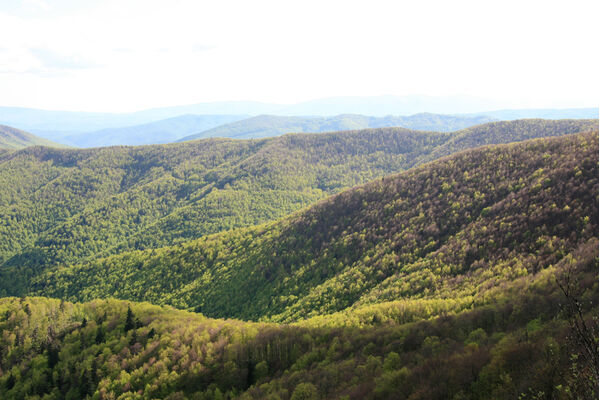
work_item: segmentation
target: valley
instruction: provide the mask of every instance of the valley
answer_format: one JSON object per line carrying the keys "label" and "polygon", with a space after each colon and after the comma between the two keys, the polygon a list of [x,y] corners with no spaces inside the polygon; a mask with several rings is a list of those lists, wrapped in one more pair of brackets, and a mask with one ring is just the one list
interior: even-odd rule
{"label": "valley", "polygon": [[595,120],[516,120],[484,124],[454,132],[427,132],[388,128],[317,134],[294,134],[254,140],[209,139],[156,146],[61,149],[37,146],[1,152],[0,202],[2,213],[2,247],[0,318],[0,397],[10,399],[149,398],[238,399],[458,399],[567,398],[591,394],[595,383],[586,357],[578,364],[571,356],[589,357],[574,326],[582,321],[595,333],[599,245],[599,124]]}

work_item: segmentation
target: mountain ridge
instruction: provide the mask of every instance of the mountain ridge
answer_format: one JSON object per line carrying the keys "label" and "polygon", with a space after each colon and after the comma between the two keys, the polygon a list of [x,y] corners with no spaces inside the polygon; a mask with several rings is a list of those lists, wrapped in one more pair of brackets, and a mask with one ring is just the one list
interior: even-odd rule
{"label": "mountain ridge", "polygon": [[[428,164],[342,192],[277,222],[213,235],[174,247],[121,254],[71,268],[61,268],[35,278],[34,293],[82,301],[105,296],[148,301],[201,311],[210,316],[255,320],[263,318],[277,322],[292,322],[318,315],[325,315],[352,307],[405,298],[440,300],[447,296],[482,296],[489,288],[522,276],[533,275],[554,264],[592,238],[599,223],[599,209],[593,196],[598,188],[599,132],[467,150]],[[494,285],[481,290],[489,269],[496,269]],[[545,202],[552,202],[552,208],[543,209]]]}
{"label": "mountain ridge", "polygon": [[11,150],[20,149],[31,146],[65,147],[64,145],[56,143],[50,141],[27,132],[5,125],[0,125],[0,149]]}
{"label": "mountain ridge", "polygon": [[163,144],[177,141],[184,136],[196,131],[208,129],[245,118],[245,116],[229,115],[202,115],[187,114],[138,125],[110,128],[90,132],[86,132],[64,136],[60,140],[74,146],[83,148],[122,145],[136,145]]}
{"label": "mountain ridge", "polygon": [[1,157],[3,189],[0,193],[0,209],[2,216],[0,251],[2,283],[0,294],[20,294],[29,281],[49,266],[74,264],[135,249],[150,249],[183,242],[213,233],[275,220],[344,189],[428,162],[435,151],[441,151],[440,155],[483,144],[522,140],[534,136],[543,137],[588,130],[594,126],[599,127],[599,121],[530,121],[489,124],[456,133],[440,133],[388,128],[326,134],[307,134],[285,135],[275,138],[244,141],[217,139],[175,144],[134,147],[115,147],[81,150],[60,150],[37,147],[15,152],[7,152]]}
{"label": "mountain ridge", "polygon": [[[264,159],[290,151],[289,146],[336,139],[324,159],[311,152],[304,159],[333,167],[361,149],[346,141],[359,134],[367,138],[373,157],[382,157],[376,150],[388,148],[382,134],[401,133],[402,163],[418,166],[391,176],[383,176],[331,196],[277,221],[220,233],[170,247],[124,253],[86,263],[35,271],[33,293],[61,299],[28,296],[0,298],[0,397],[8,399],[151,398],[186,399],[351,399],[470,400],[528,398],[593,398],[596,381],[574,325],[583,322],[596,333],[599,296],[596,283],[599,258],[599,132],[594,121],[519,121],[472,128],[453,136],[388,128],[333,135],[286,135],[274,140],[241,141],[212,139],[182,146],[174,145],[65,151],[40,147],[1,153],[0,161],[49,162],[34,178],[38,192],[46,176],[57,184],[49,191],[68,201],[69,196],[55,189],[79,181],[56,174],[50,166],[81,167],[81,153],[89,157],[99,152],[114,159],[143,163],[144,168],[123,168],[121,179],[103,184],[126,188],[149,184],[165,170],[178,174],[190,173],[159,158],[162,150],[210,154],[200,162],[217,166],[219,159],[212,146],[221,145],[224,153],[239,152],[237,167],[251,177],[264,168]],[[283,176],[302,164],[283,158],[274,163]],[[406,137],[431,140],[426,149],[404,147]],[[265,320],[261,323],[218,318],[176,309],[164,304],[203,312],[210,316]],[[234,183],[230,170],[213,182],[223,188]],[[71,195],[85,196],[98,190],[79,184]],[[91,159],[85,168],[107,172],[99,159]],[[5,189],[0,192],[0,205],[13,201]],[[491,143],[540,136],[540,138],[508,144]],[[19,196],[28,185],[8,185]],[[2,285],[22,277],[2,275]],[[14,229],[17,219],[1,219]],[[433,152],[442,158],[427,163]],[[163,303],[158,306],[132,299]],[[461,149],[478,143],[484,147]],[[256,147],[244,153],[243,145]]]}
{"label": "mountain ridge", "polygon": [[315,133],[354,130],[371,128],[394,127],[427,131],[449,132],[492,121],[490,117],[482,116],[465,118],[455,116],[425,113],[421,113],[405,117],[399,116],[372,117],[363,115],[351,114],[343,114],[332,117],[290,117],[270,115],[261,115],[223,125],[195,134],[184,137],[177,141],[180,142],[210,137],[228,137],[240,139],[258,138],[276,136],[287,133]]}

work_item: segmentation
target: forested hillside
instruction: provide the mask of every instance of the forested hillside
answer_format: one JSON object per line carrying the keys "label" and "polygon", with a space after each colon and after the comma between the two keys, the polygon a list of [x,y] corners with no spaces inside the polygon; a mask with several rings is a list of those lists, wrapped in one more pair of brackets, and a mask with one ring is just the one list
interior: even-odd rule
{"label": "forested hillside", "polygon": [[[599,242],[594,240],[550,269],[532,275],[515,278],[488,292],[486,303],[473,302],[464,310],[431,310],[429,302],[419,299],[412,300],[412,309],[428,310],[426,315],[406,315],[406,304],[401,302],[385,303],[355,312],[362,320],[347,320],[335,316],[306,321],[299,325],[280,325],[209,319],[197,314],[149,305],[110,300],[77,304],[42,298],[0,298],[0,396],[4,399],[114,399],[119,398],[160,399],[278,399],[282,400],[363,399],[457,400],[464,399],[593,399],[598,385],[591,360],[581,340],[593,337],[576,335],[575,324],[584,322],[591,332],[597,332],[598,325],[590,317],[599,311],[596,307],[599,295],[595,284],[599,265]],[[566,297],[556,283],[555,277],[567,288],[568,277],[576,282],[576,297]]]}
{"label": "forested hillside", "polygon": [[342,189],[407,168],[420,156],[429,152],[444,139],[442,135],[395,129],[324,135],[288,136],[269,140],[241,141],[215,139],[191,143],[143,147],[118,147],[84,150],[59,150],[38,147],[4,154],[0,160],[0,215],[0,255],[4,276],[11,275],[10,269],[41,268],[60,263],[75,263],[92,256],[107,255],[129,249],[158,247],[241,226],[249,226],[281,217]]}
{"label": "forested hillside", "polygon": [[466,117],[426,113],[422,113],[409,116],[397,116],[375,117],[351,114],[347,114],[330,117],[305,117],[262,115],[226,124],[182,138],[178,141],[184,141],[215,137],[225,137],[241,139],[259,138],[276,136],[287,133],[313,133],[387,127],[400,127],[409,129],[446,132],[458,130],[492,121],[494,119],[483,116],[472,116]]}
{"label": "forested hillside", "polygon": [[563,135],[595,130],[597,129],[597,120],[576,120],[572,119],[557,120],[530,119],[526,120],[502,121],[471,127],[458,132],[442,145],[432,151],[428,158],[430,161],[465,149],[494,144],[508,143],[549,136],[547,132],[560,132],[556,135]]}
{"label": "forested hillside", "polygon": [[472,136],[472,130],[444,134],[392,128],[316,135],[288,135],[271,139],[240,141],[216,139],[170,145],[73,150],[51,149],[39,147],[4,153],[0,156],[0,230],[1,294],[19,294],[26,290],[30,279],[49,266],[80,263],[86,260],[134,249],[154,248],[181,242],[224,230],[254,225],[279,218],[341,190],[409,168],[430,159],[433,152],[461,137],[472,138],[452,145],[449,151],[485,143],[499,143],[534,136],[549,136],[588,130],[598,122],[591,121],[531,121],[481,125]]}
{"label": "forested hillside", "polygon": [[472,150],[349,190],[329,198],[306,210],[274,223],[217,234],[178,246],[127,253],[76,266],[52,270],[33,279],[35,294],[72,300],[85,300],[107,297],[146,301],[199,311],[209,316],[289,322],[398,299],[421,299],[429,301],[429,309],[462,308],[486,296],[487,291],[521,277],[532,276],[568,257],[596,237],[599,227],[599,133],[589,133]]}
{"label": "forested hillside", "polygon": [[0,125],[0,149],[21,149],[30,146],[35,146],[64,147],[64,146],[36,136],[30,133],[4,125]]}
{"label": "forested hillside", "polygon": [[[316,399],[594,399],[599,385],[595,361],[599,354],[592,341],[597,335],[599,246],[599,132],[586,133],[469,150],[340,193],[278,221],[220,233],[175,246],[121,254],[83,264],[52,269],[33,277],[33,294],[62,298],[28,297],[0,299],[0,399],[64,399]],[[16,268],[2,277],[3,285],[18,287],[32,271]],[[223,316],[264,322],[206,318]],[[168,304],[201,312],[205,315],[171,308]],[[61,152],[64,165],[75,163]],[[123,300],[97,300],[111,295]],[[312,140],[308,135],[286,138]],[[29,154],[47,150],[34,147]],[[132,301],[146,300],[161,306]],[[80,304],[63,300],[87,300]],[[233,142],[247,145],[261,142]]]}

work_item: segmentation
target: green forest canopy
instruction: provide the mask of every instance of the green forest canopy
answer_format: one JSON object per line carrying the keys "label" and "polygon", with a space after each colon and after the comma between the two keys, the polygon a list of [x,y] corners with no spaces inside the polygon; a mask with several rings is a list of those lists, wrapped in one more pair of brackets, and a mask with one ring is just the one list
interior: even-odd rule
{"label": "green forest canopy", "polygon": [[[29,293],[78,301],[109,297],[171,305],[180,308],[199,311],[209,316],[284,322],[295,321],[377,303],[402,299],[431,300],[431,307],[461,307],[484,300],[487,291],[520,277],[532,275],[569,257],[599,233],[599,133],[589,133],[472,150],[343,192],[277,222],[220,233],[176,246],[125,253],[74,266],[53,269],[33,278]],[[15,269],[16,284],[22,279]]]}
{"label": "green forest canopy", "polygon": [[[241,141],[217,139],[167,145],[74,150],[34,147],[18,151],[0,151],[0,274],[5,277],[18,270],[21,276],[31,277],[54,265],[70,265],[135,249],[147,249],[180,243],[209,234],[275,220],[342,190],[407,169],[439,157],[478,145],[500,143],[586,131],[598,126],[599,122],[592,120],[566,120],[560,121],[524,120],[486,124],[453,133],[442,133],[410,131],[398,127],[315,135],[287,135],[272,139]],[[28,278],[17,281],[4,279],[0,294],[20,294]]]}
{"label": "green forest canopy", "polygon": [[[88,302],[74,303],[42,297],[0,298],[0,399],[135,399],[139,398],[252,399],[547,399],[596,398],[598,384],[584,348],[571,329],[572,321],[585,321],[592,333],[599,329],[591,317],[597,314],[599,249],[599,133],[594,132],[470,150],[338,193],[281,220],[219,233],[162,248],[132,251],[67,266],[5,264],[1,281],[5,290]],[[95,193],[57,176],[53,187],[74,189],[69,196],[41,185],[30,192],[73,201],[80,197],[93,204]],[[439,156],[467,143],[491,141],[474,128],[436,147]],[[146,170],[129,169],[118,181],[122,187],[136,187],[148,177]],[[57,151],[51,161],[64,167],[78,165],[77,153]],[[36,147],[28,152],[32,166],[40,162],[48,150]],[[570,121],[562,127],[567,134],[582,127]],[[42,168],[29,181],[48,182]],[[260,322],[214,319],[205,316],[264,320]],[[21,186],[2,197],[17,199]],[[523,125],[517,125],[521,136],[532,135]],[[205,315],[178,310],[170,306],[200,311]],[[88,168],[93,172],[101,163],[96,159]],[[17,154],[10,152],[1,155],[3,162]],[[494,129],[492,135],[500,138],[505,131]],[[576,305],[577,314],[563,304]],[[566,297],[557,282],[573,297]],[[128,153],[114,158],[128,160]]]}

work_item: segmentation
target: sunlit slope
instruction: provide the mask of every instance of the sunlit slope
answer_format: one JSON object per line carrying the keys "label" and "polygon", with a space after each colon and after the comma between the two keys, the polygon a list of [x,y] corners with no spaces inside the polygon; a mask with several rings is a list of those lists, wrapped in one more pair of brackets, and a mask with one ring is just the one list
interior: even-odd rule
{"label": "sunlit slope", "polygon": [[523,276],[487,290],[484,299],[478,298],[462,309],[437,307],[431,300],[418,299],[383,303],[333,315],[316,317],[298,324],[284,325],[208,319],[201,315],[147,304],[101,299],[79,305],[46,298],[0,298],[0,367],[0,396],[4,399],[41,398],[48,399],[89,398],[298,399],[484,399],[543,398],[548,395],[555,399],[584,398],[588,366],[574,341],[567,339],[571,333],[566,315],[559,310],[566,300],[554,281],[569,276],[576,284],[576,292],[581,294],[583,315],[589,318],[599,311],[589,306],[599,301],[596,284],[599,261],[599,241],[591,239],[555,265],[534,275]]}
{"label": "sunlit slope", "polygon": [[514,279],[535,274],[557,263],[598,234],[599,217],[599,133],[586,133],[557,138],[533,140],[522,143],[474,149],[340,193],[278,222],[213,235],[182,245],[128,253],[45,273],[34,279],[33,293],[72,300],[86,300],[106,296],[145,301],[201,311],[210,317],[232,317],[249,320],[293,321],[375,303],[405,299],[469,299]]}
{"label": "sunlit slope", "polygon": [[0,125],[0,149],[10,149],[8,150],[20,149],[31,146],[65,147],[65,146],[50,141],[21,130],[4,125]]}

